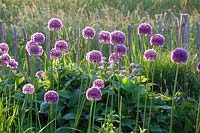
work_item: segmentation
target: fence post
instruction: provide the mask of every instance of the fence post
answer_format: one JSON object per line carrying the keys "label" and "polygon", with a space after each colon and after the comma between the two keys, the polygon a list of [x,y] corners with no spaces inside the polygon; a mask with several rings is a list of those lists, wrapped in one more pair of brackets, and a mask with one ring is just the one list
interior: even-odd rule
{"label": "fence post", "polygon": [[189,30],[189,15],[187,14],[181,14],[181,30],[182,40],[181,38],[183,46],[183,47],[188,50],[189,50],[189,35],[190,37]]}
{"label": "fence post", "polygon": [[128,25],[128,45],[129,53],[130,63],[134,62],[133,61],[133,57],[131,56],[133,56],[133,52],[132,49],[133,51],[132,46],[132,26],[130,25]]}
{"label": "fence post", "polygon": [[81,61],[80,56],[80,28],[77,29],[76,42],[76,50],[77,54],[76,52],[77,56],[77,61],[79,65],[80,63],[80,59]]}
{"label": "fence post", "polygon": [[[109,44],[109,52],[108,59],[111,54],[112,52],[112,46],[113,45]],[[107,27],[108,32],[112,31],[111,30],[110,26]]]}
{"label": "fence post", "polygon": [[175,17],[175,23],[176,35],[176,39],[177,47],[181,47],[180,40],[179,26],[179,21],[178,17]]}
{"label": "fence post", "polygon": [[2,21],[0,21],[0,43],[5,42],[5,33],[6,35],[5,30],[5,23]]}
{"label": "fence post", "polygon": [[[28,75],[30,76],[31,71],[30,68],[30,57],[27,51],[26,52],[27,61],[28,69]],[[25,46],[28,41],[27,38],[26,30],[23,26],[22,31],[24,39],[24,40]]]}
{"label": "fence post", "polygon": [[162,21],[160,19],[158,22],[158,33],[161,34],[162,34]]}
{"label": "fence post", "polygon": [[168,51],[171,51],[171,42],[172,30],[171,21],[168,21],[167,26],[168,40]]}
{"label": "fence post", "polygon": [[16,25],[14,25],[13,29],[13,33],[14,45],[14,49],[15,59],[18,63],[19,62],[18,49],[17,36],[17,30]]}
{"label": "fence post", "polygon": [[98,43],[98,47],[99,51],[103,52],[102,51],[102,44],[99,43],[99,37],[100,29],[100,25],[98,23],[97,32]]}
{"label": "fence post", "polygon": [[199,45],[200,41],[200,23],[198,18],[196,21],[196,50],[197,54],[199,51],[199,47],[200,43]]}

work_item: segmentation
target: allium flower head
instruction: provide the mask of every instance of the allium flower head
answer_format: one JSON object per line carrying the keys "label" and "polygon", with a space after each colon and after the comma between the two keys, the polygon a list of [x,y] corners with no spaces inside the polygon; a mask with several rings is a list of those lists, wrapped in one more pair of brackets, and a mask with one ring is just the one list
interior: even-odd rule
{"label": "allium flower head", "polygon": [[110,64],[115,63],[113,62],[119,63],[120,59],[120,58],[119,54],[113,53],[109,56],[109,62]]}
{"label": "allium flower head", "polygon": [[89,88],[86,92],[86,96],[87,100],[92,101],[94,100],[97,101],[101,100],[102,94],[101,90],[100,89],[96,87],[91,87],[93,88]]}
{"label": "allium flower head", "polygon": [[126,40],[126,35],[121,31],[117,30],[111,33],[111,44],[124,44]]}
{"label": "allium flower head", "polygon": [[50,58],[53,59],[62,59],[62,51],[58,49],[54,48],[50,50]]}
{"label": "allium flower head", "polygon": [[156,60],[157,53],[156,52],[154,49],[149,49],[145,51],[144,54],[144,59],[148,61],[152,61]]}
{"label": "allium flower head", "polygon": [[48,29],[51,31],[55,30],[56,31],[60,31],[62,27],[62,23],[60,19],[56,18],[53,18],[49,20],[48,25]]}
{"label": "allium flower head", "polygon": [[3,62],[8,63],[10,61],[11,57],[10,58],[9,54],[3,54],[2,57]]}
{"label": "allium flower head", "polygon": [[4,43],[0,43],[0,53],[3,54],[8,53],[9,49],[8,44]]}
{"label": "allium flower head", "polygon": [[37,45],[32,45],[34,46],[30,46],[29,50],[27,51],[31,57],[32,55],[35,56],[42,56],[43,52],[43,48],[41,46]]}
{"label": "allium flower head", "polygon": [[141,23],[138,27],[137,29],[138,35],[141,35],[139,36],[144,35],[150,35],[152,32],[152,28],[150,24],[146,23]]}
{"label": "allium flower head", "polygon": [[69,48],[68,43],[64,40],[58,40],[60,41],[56,41],[55,46],[55,48],[62,51],[63,52],[68,52]]}
{"label": "allium flower head", "polygon": [[40,70],[36,72],[35,76],[38,78],[39,78],[43,79],[45,74],[44,71]]}
{"label": "allium flower head", "polygon": [[198,63],[196,68],[199,73],[200,71],[200,63]]}
{"label": "allium flower head", "polygon": [[47,91],[44,95],[44,101],[48,103],[57,104],[59,101],[59,96],[57,92],[55,91]]}
{"label": "allium flower head", "polygon": [[174,49],[171,53],[171,61],[177,63],[186,63],[188,59],[188,54],[187,50],[186,50],[182,48],[178,48]]}
{"label": "allium flower head", "polygon": [[43,44],[45,41],[45,35],[41,33],[35,32],[37,33],[35,33],[31,36],[31,40],[34,42],[37,42],[39,44]]}
{"label": "allium flower head", "polygon": [[106,31],[101,31],[98,35],[98,39],[100,44],[110,44],[110,32]]}
{"label": "allium flower head", "polygon": [[94,62],[101,63],[102,59],[102,53],[101,52],[96,50],[93,50],[89,52],[86,54],[86,60],[90,62]]}
{"label": "allium flower head", "polygon": [[92,39],[96,36],[95,35],[96,32],[94,28],[88,26],[86,27],[82,30],[82,36],[86,39]]}
{"label": "allium flower head", "polygon": [[8,67],[16,69],[18,66],[18,62],[13,59],[10,59],[10,60],[7,64]]}
{"label": "allium flower head", "polygon": [[125,55],[127,50],[125,45],[123,44],[117,44],[119,45],[115,45],[114,48],[114,52],[120,55],[120,56],[124,56]]}
{"label": "allium flower head", "polygon": [[40,45],[36,42],[34,42],[31,40],[27,42],[26,45],[25,49],[26,49],[29,54],[29,50],[31,46],[38,46]]}
{"label": "allium flower head", "polygon": [[35,89],[33,85],[31,84],[25,84],[22,89],[22,92],[25,94],[33,94],[35,91]]}
{"label": "allium flower head", "polygon": [[163,35],[159,34],[153,34],[155,35],[151,36],[150,40],[150,44],[153,46],[163,47],[162,46],[164,45],[165,39]]}
{"label": "allium flower head", "polygon": [[93,87],[96,87],[100,89],[104,88],[104,80],[100,79],[97,79],[93,81]]}

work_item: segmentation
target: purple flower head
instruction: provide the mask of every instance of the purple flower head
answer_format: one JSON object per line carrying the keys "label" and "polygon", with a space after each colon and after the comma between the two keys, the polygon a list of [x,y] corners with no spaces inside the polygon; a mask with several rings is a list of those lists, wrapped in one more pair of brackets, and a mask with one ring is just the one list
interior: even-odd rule
{"label": "purple flower head", "polygon": [[86,54],[86,60],[90,62],[94,62],[101,63],[102,59],[102,53],[101,52],[96,50],[93,50],[89,52]]}
{"label": "purple flower head", "polygon": [[63,55],[61,50],[54,48],[50,50],[50,58],[53,59],[62,59],[62,55]]}
{"label": "purple flower head", "polygon": [[59,101],[59,96],[57,92],[55,91],[47,91],[44,95],[44,101],[48,103],[57,104]]}
{"label": "purple flower head", "polygon": [[101,31],[98,35],[98,39],[100,44],[110,44],[110,32],[106,31]]}
{"label": "purple flower head", "polygon": [[37,42],[39,44],[43,44],[45,41],[45,35],[41,33],[35,32],[37,33],[35,33],[31,36],[31,40],[34,42]]}
{"label": "purple flower head", "polygon": [[171,61],[177,63],[186,63],[188,59],[188,54],[187,50],[186,50],[182,48],[178,48],[174,49],[171,53]]}
{"label": "purple flower head", "polygon": [[0,43],[0,53],[3,54],[8,53],[9,49],[8,44],[4,43]]}
{"label": "purple flower head", "polygon": [[62,51],[63,52],[68,52],[69,48],[68,43],[64,40],[58,40],[60,41],[56,41],[55,46],[55,48]]}
{"label": "purple flower head", "polygon": [[157,54],[155,50],[153,49],[149,49],[145,51],[144,54],[144,59],[148,61],[155,61],[156,59]]}
{"label": "purple flower head", "polygon": [[196,68],[199,73],[200,71],[200,63],[198,63]]}
{"label": "purple flower head", "polygon": [[35,89],[33,85],[31,84],[25,84],[22,89],[22,92],[25,94],[33,94],[35,91]]}
{"label": "purple flower head", "polygon": [[43,52],[43,48],[41,46],[37,45],[32,45],[34,46],[30,46],[29,50],[27,51],[31,57],[32,55],[35,56],[42,56]]}
{"label": "purple flower head", "polygon": [[2,57],[3,62],[8,63],[10,61],[11,57],[10,58],[9,54],[3,54]]}
{"label": "purple flower head", "polygon": [[38,46],[38,43],[36,42],[34,42],[31,40],[27,42],[26,45],[25,49],[26,49],[29,54],[29,51],[30,47],[34,45],[34,46]]}
{"label": "purple flower head", "polygon": [[127,50],[125,45],[123,44],[117,44],[119,45],[115,45],[114,48],[114,52],[120,55],[120,56],[124,56],[125,55]]}
{"label": "purple flower head", "polygon": [[55,30],[56,31],[60,31],[62,27],[62,23],[60,19],[56,18],[53,18],[49,20],[48,25],[48,29],[51,31]]}
{"label": "purple flower head", "polygon": [[150,35],[152,32],[152,28],[150,24],[146,23],[142,23],[138,26],[137,31],[139,36],[144,35]]}
{"label": "purple flower head", "polygon": [[95,32],[96,32],[94,28],[88,26],[86,27],[82,30],[82,36],[86,39],[93,39],[95,36]]}
{"label": "purple flower head", "polygon": [[40,70],[36,72],[35,76],[38,78],[39,78],[43,79],[45,74],[44,71]]}
{"label": "purple flower head", "polygon": [[119,54],[113,53],[109,56],[109,63],[111,64],[115,63],[113,62],[119,63],[120,59],[120,58]]}
{"label": "purple flower head", "polygon": [[8,67],[16,69],[18,66],[18,62],[13,59],[10,59],[10,60],[7,64]]}
{"label": "purple flower head", "polygon": [[111,33],[111,41],[110,39],[111,43],[112,44],[124,44],[126,40],[126,35],[121,31],[117,30]]}
{"label": "purple flower head", "polygon": [[97,79],[93,81],[93,87],[96,87],[100,89],[104,88],[104,80],[100,79]]}
{"label": "purple flower head", "polygon": [[150,40],[150,44],[153,46],[163,47],[162,46],[164,45],[165,39],[163,35],[159,34],[153,34],[155,35],[151,36]]}
{"label": "purple flower head", "polygon": [[91,87],[93,88],[89,88],[86,92],[86,96],[87,100],[92,101],[94,100],[97,101],[101,100],[102,94],[101,90],[100,89],[96,87]]}

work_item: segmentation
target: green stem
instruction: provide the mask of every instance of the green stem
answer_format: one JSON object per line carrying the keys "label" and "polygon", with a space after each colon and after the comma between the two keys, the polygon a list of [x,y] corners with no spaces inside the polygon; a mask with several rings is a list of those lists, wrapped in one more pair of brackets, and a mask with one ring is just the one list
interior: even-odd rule
{"label": "green stem", "polygon": [[93,118],[92,123],[92,133],[94,132],[94,124],[95,120],[96,108],[96,101],[94,101],[94,107],[93,112],[93,116],[92,120]]}
{"label": "green stem", "polygon": [[179,69],[179,65],[177,64],[176,70],[175,81],[173,90],[172,99],[172,107],[171,111],[170,124],[170,133],[172,133],[173,123],[173,115],[174,107],[175,95],[177,83],[178,73]]}
{"label": "green stem", "polygon": [[92,117],[92,113],[94,101],[92,99],[90,109],[90,114],[88,128],[87,133],[91,133],[91,125]]}
{"label": "green stem", "polygon": [[137,109],[136,120],[135,133],[137,133],[138,122],[139,116],[139,109],[140,97],[140,93],[138,88],[137,93],[137,97],[138,95],[137,99],[138,97],[137,102]]}
{"label": "green stem", "polygon": [[198,110],[196,122],[196,133],[199,133],[200,129],[199,131],[200,125],[199,119],[200,117],[200,100],[199,98]]}
{"label": "green stem", "polygon": [[[150,103],[149,117],[148,121],[147,132],[148,133],[150,128],[151,116],[152,109],[153,101],[153,96],[151,96]],[[153,67],[152,80],[152,84],[154,83],[154,79],[155,65],[155,61]],[[153,89],[154,85],[152,85],[152,87],[151,95],[153,95]]]}

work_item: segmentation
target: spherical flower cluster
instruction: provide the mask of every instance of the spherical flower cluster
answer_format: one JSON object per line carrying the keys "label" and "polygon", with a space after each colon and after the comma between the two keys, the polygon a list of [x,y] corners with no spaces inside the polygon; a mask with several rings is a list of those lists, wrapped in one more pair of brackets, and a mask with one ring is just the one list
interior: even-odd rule
{"label": "spherical flower cluster", "polygon": [[120,58],[119,54],[113,53],[109,56],[109,63],[111,64],[115,63],[113,62],[119,63],[120,59]]}
{"label": "spherical flower cluster", "polygon": [[122,32],[118,30],[117,30],[111,33],[111,44],[124,44],[126,40],[126,35]]}
{"label": "spherical flower cluster", "polygon": [[59,101],[59,96],[57,92],[55,91],[47,91],[44,95],[44,101],[47,103],[57,104]]}
{"label": "spherical flower cluster", "polygon": [[43,44],[45,41],[45,35],[41,33],[35,32],[37,33],[35,33],[31,36],[31,40],[34,42],[38,43],[39,44]]}
{"label": "spherical flower cluster", "polygon": [[56,41],[55,46],[55,47],[57,50],[61,50],[63,52],[68,52],[69,48],[68,43],[64,40],[58,40],[60,41]]}
{"label": "spherical flower cluster", "polygon": [[100,79],[97,79],[93,81],[93,87],[96,87],[100,89],[104,88],[104,80]]}
{"label": "spherical flower cluster", "polygon": [[198,63],[196,68],[199,73],[200,71],[200,63]]}
{"label": "spherical flower cluster", "polygon": [[13,59],[9,59],[11,60],[7,63],[7,67],[14,68],[15,70],[18,66],[18,62]]}
{"label": "spherical flower cluster", "polygon": [[35,89],[33,85],[31,84],[25,84],[22,89],[22,92],[25,94],[33,94],[35,91]]}
{"label": "spherical flower cluster", "polygon": [[42,56],[43,52],[43,48],[41,46],[37,45],[33,45],[29,47],[31,48],[28,49],[28,53],[31,57],[32,55],[35,56]]}
{"label": "spherical flower cluster", "polygon": [[86,60],[90,62],[94,62],[101,63],[102,59],[102,53],[101,52],[96,50],[93,50],[89,52],[86,54]]}
{"label": "spherical flower cluster", "polygon": [[91,101],[95,100],[93,101],[97,101],[101,100],[102,94],[101,90],[100,89],[96,87],[94,87],[87,89],[86,94],[86,96],[87,100]]}
{"label": "spherical flower cluster", "polygon": [[150,40],[150,44],[153,46],[163,47],[162,46],[164,45],[165,39],[163,35],[159,34],[153,34],[155,35],[151,36]]}
{"label": "spherical flower cluster", "polygon": [[3,62],[8,63],[11,59],[10,55],[8,54],[3,54],[1,57]]}
{"label": "spherical flower cluster", "polygon": [[110,44],[110,32],[106,31],[101,31],[98,35],[98,39],[100,44]]}
{"label": "spherical flower cluster", "polygon": [[127,50],[125,45],[123,44],[117,44],[119,45],[115,45],[114,50],[115,53],[121,55],[119,56],[124,56],[125,55]]}
{"label": "spherical flower cluster", "polygon": [[34,40],[31,40],[27,42],[26,45],[25,49],[26,49],[29,54],[29,50],[31,46],[37,45],[38,47],[38,43],[33,41]]}
{"label": "spherical flower cluster", "polygon": [[49,20],[48,25],[48,29],[51,31],[55,30],[56,31],[60,31],[62,27],[62,23],[60,19],[56,18],[53,18]]}
{"label": "spherical flower cluster", "polygon": [[45,74],[43,70],[40,70],[36,72],[35,76],[38,78],[39,78],[43,79]]}
{"label": "spherical flower cluster", "polygon": [[152,28],[150,24],[146,23],[142,23],[138,26],[137,31],[139,36],[144,35],[150,35],[152,32]]}
{"label": "spherical flower cluster", "polygon": [[153,49],[149,49],[145,51],[144,54],[144,59],[148,61],[155,61],[156,59],[157,54],[155,50]]}
{"label": "spherical flower cluster", "polygon": [[94,28],[87,26],[82,30],[82,36],[86,39],[92,39],[96,36],[95,35],[96,32]]}
{"label": "spherical flower cluster", "polygon": [[50,50],[50,58],[53,59],[62,59],[62,51],[58,49],[54,48]]}
{"label": "spherical flower cluster", "polygon": [[0,43],[0,54],[3,54],[8,53],[9,49],[8,44],[4,43]]}
{"label": "spherical flower cluster", "polygon": [[186,50],[182,48],[178,48],[174,49],[171,53],[171,61],[177,63],[186,63],[188,59],[188,54],[187,50]]}

